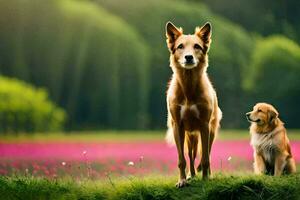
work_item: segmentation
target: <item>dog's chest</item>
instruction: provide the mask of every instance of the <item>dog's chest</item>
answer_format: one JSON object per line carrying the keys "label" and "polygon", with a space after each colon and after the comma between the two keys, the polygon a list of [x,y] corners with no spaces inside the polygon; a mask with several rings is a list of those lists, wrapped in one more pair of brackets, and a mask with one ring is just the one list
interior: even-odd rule
{"label": "dog's chest", "polygon": [[193,105],[181,105],[180,108],[180,117],[183,124],[185,130],[190,131],[194,131],[198,129],[199,127],[200,111],[196,104],[191,104]]}
{"label": "dog's chest", "polygon": [[271,164],[272,163],[274,162],[274,157],[278,150],[279,141],[277,136],[272,132],[271,133],[265,134],[252,133],[251,138],[251,144],[256,152],[261,154],[267,162]]}

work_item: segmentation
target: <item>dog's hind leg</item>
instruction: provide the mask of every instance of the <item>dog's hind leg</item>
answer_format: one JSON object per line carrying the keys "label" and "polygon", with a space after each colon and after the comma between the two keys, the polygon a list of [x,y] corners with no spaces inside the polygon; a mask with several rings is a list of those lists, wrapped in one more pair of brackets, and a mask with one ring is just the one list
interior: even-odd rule
{"label": "dog's hind leg", "polygon": [[[211,151],[214,140],[218,132],[220,125],[219,126],[220,120],[218,116],[217,118],[213,119],[210,124],[211,126],[209,136],[209,156],[211,153]],[[202,163],[200,162],[197,168],[197,170],[199,173],[202,169]],[[211,170],[209,167],[209,172],[211,175]],[[200,154],[201,156],[201,151]]]}
{"label": "dog's hind leg", "polygon": [[295,173],[296,172],[296,168],[295,161],[293,158],[288,158],[286,162],[285,171],[287,174]]}
{"label": "dog's hind leg", "polygon": [[193,178],[195,175],[195,169],[194,165],[195,159],[197,155],[198,141],[199,136],[198,133],[195,133],[191,132],[193,133],[188,133],[186,134],[187,140],[186,138],[188,148],[188,152],[190,163],[190,172],[188,178],[189,179]]}
{"label": "dog's hind leg", "polygon": [[[217,134],[219,130],[220,126],[220,122],[222,118],[222,112],[220,108],[219,109],[217,102],[217,98],[214,105],[214,111],[212,114],[213,119],[210,121],[209,126],[209,144],[208,151],[209,157],[211,152],[212,146],[212,145]],[[198,164],[197,171],[199,172],[203,169],[202,162],[202,161]],[[200,156],[201,156],[200,160],[203,160],[202,159],[202,148],[203,147],[199,148],[200,152]],[[210,175],[211,173],[210,164],[208,169],[209,173]],[[202,142],[203,141],[198,142],[201,144]]]}
{"label": "dog's hind leg", "polygon": [[201,161],[202,169],[202,177],[203,179],[207,179],[209,177],[210,161],[209,145],[210,131],[209,121],[207,121],[203,120],[200,125],[201,140],[202,146],[202,157]]}
{"label": "dog's hind leg", "polygon": [[[213,143],[215,138],[215,134],[214,132],[210,132],[209,139],[209,154],[210,156],[212,145]],[[198,166],[197,169],[198,172],[202,171],[202,163],[201,160]],[[211,170],[210,167],[209,167],[208,171],[209,169],[209,174],[211,174]],[[201,155],[201,150],[200,152],[200,157]]]}

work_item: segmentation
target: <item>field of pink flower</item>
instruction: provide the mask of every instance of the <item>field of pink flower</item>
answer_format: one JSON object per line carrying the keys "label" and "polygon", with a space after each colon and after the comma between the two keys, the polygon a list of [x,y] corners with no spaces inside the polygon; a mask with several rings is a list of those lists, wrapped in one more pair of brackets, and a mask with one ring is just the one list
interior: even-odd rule
{"label": "field of pink flower", "polygon": [[[0,142],[0,175],[11,175],[16,174],[51,177],[57,177],[70,176],[76,178],[82,178],[82,177],[95,179],[110,175],[141,175],[149,173],[162,173],[167,175],[177,173],[176,167],[177,155],[175,147],[170,147],[163,141],[135,141],[131,142],[32,142],[10,143]],[[243,171],[250,171],[252,167],[252,156],[253,152],[248,140],[238,140],[234,141],[216,141],[213,147],[211,158],[212,169],[215,171],[230,171],[234,170]],[[292,144],[292,149],[295,158],[298,163],[300,162],[300,141],[294,141]]]}

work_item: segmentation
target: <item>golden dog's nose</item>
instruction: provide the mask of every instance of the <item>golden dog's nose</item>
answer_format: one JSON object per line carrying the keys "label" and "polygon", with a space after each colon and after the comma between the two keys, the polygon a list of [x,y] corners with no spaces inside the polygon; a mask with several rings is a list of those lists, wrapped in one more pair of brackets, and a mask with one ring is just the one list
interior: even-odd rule
{"label": "golden dog's nose", "polygon": [[247,114],[246,112],[246,117],[248,121],[251,121],[250,117],[251,113],[252,112],[248,112]]}

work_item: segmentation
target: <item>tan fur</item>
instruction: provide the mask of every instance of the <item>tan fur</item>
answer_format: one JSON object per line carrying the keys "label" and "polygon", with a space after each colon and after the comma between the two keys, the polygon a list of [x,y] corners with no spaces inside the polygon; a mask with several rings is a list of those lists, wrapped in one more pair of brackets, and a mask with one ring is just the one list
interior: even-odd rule
{"label": "tan fur", "polygon": [[293,159],[287,134],[284,124],[279,118],[279,114],[277,110],[271,105],[266,103],[259,103],[254,106],[253,111],[246,114],[248,119],[251,123],[250,129],[251,139],[251,144],[254,150],[254,172],[257,174],[265,174],[263,173],[271,174],[276,176],[280,176],[284,172],[288,174],[296,172],[295,160]]}
{"label": "tan fur", "polygon": [[[217,133],[222,114],[219,108],[216,93],[207,75],[206,70],[208,66],[208,52],[211,41],[211,26],[207,22],[202,28],[196,27],[194,35],[184,35],[182,29],[176,28],[170,21],[166,26],[167,43],[170,53],[170,63],[173,73],[167,93],[168,121],[167,141],[174,141],[177,147],[178,157],[178,166],[180,174],[176,187],[182,187],[186,185],[186,175],[185,171],[186,165],[186,161],[184,155],[184,143],[188,148],[188,153],[190,161],[190,177],[195,176],[194,162],[198,151],[201,152],[201,164],[197,167],[198,171],[203,170],[203,178],[207,178],[210,173],[210,153],[212,144]],[[186,64],[186,55],[194,56],[192,64]]]}

